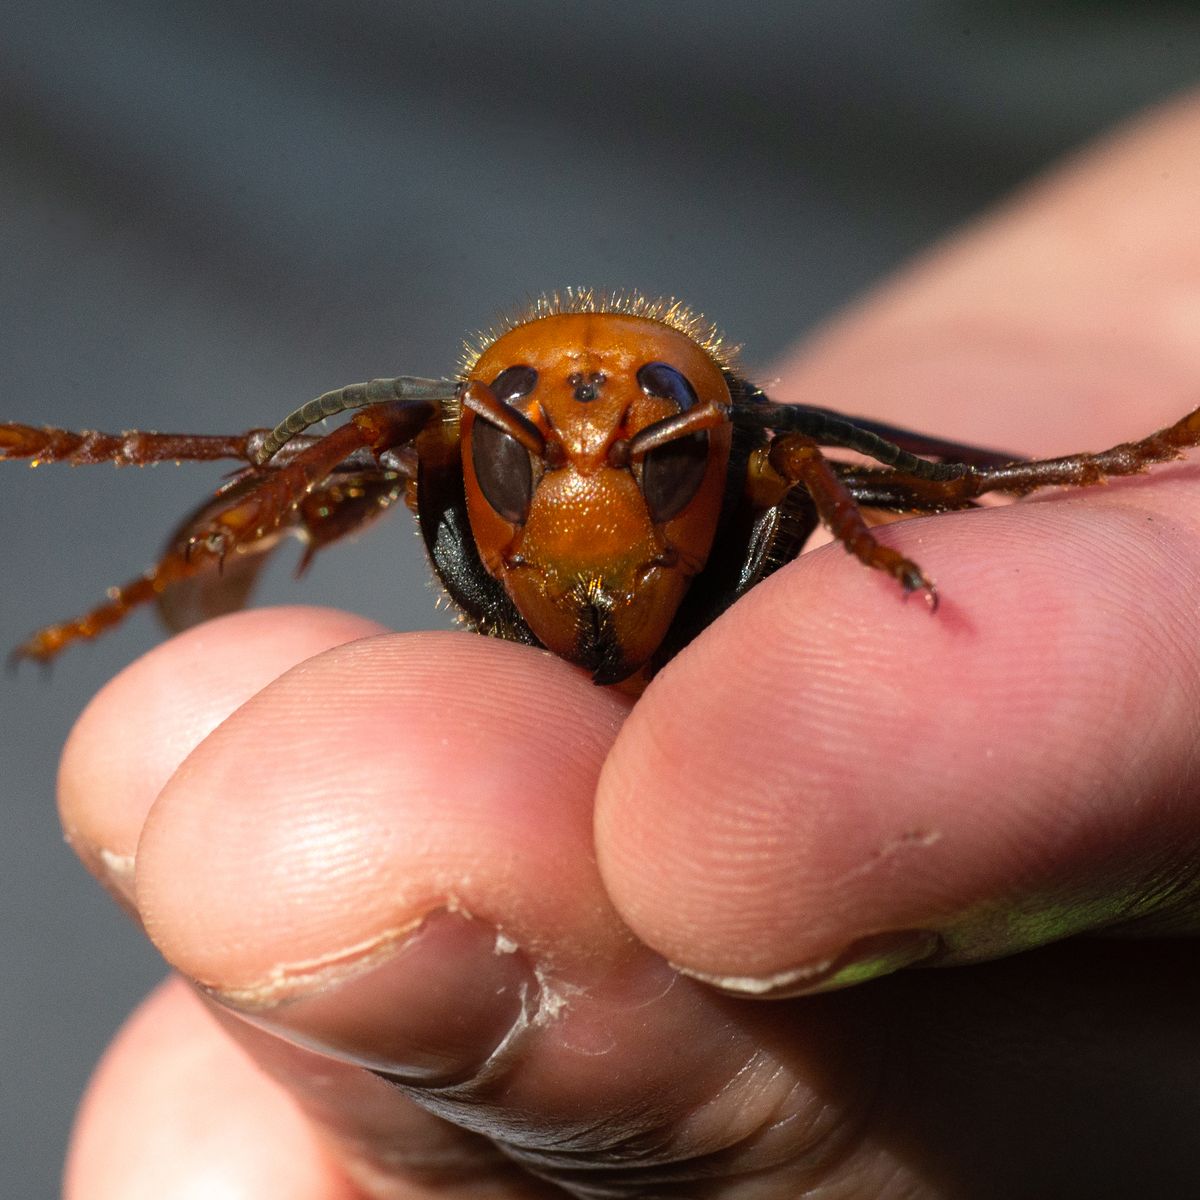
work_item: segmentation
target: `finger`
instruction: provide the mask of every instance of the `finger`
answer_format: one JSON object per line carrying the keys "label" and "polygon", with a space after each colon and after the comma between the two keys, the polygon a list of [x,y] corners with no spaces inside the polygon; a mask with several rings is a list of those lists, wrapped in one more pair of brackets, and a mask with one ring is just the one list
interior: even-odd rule
{"label": "finger", "polygon": [[[183,634],[135,663],[95,699],[74,735],[61,772],[64,807],[89,840],[76,836],[76,847],[99,862],[121,833],[134,845],[161,784],[185,755],[273,674],[304,660],[306,651],[316,652],[377,630],[372,624],[335,613],[299,609],[239,614]],[[359,1067],[334,1064],[329,1058],[270,1037],[226,1016],[227,1028],[265,1071],[293,1096],[330,1157],[363,1188],[371,1195],[410,1197],[468,1195],[520,1200],[543,1194],[542,1186],[531,1182],[485,1140],[455,1128],[417,1108],[405,1095]],[[100,1087],[80,1127],[101,1130],[87,1145],[103,1151],[112,1125],[143,1115],[110,1087]],[[303,697],[304,719],[299,727],[276,730],[265,744],[248,747],[248,758],[270,765],[273,750],[289,753],[278,734],[291,732],[303,744],[309,722],[319,727],[321,711],[338,703],[335,691],[327,701],[309,692]],[[121,1144],[112,1176],[118,1180],[128,1159],[149,1158],[143,1169],[152,1180],[161,1178],[155,1151],[137,1145],[132,1130]],[[197,1093],[193,1110],[198,1121],[209,1104],[236,1119],[240,1105],[220,1095],[221,1072]],[[161,1068],[141,1062],[141,1068],[161,1080],[161,1088],[145,1089],[148,1105],[186,1083],[167,1061]],[[163,1107],[164,1123],[185,1119],[178,1104]],[[181,869],[203,873],[199,861],[189,853]],[[147,1045],[145,1058],[157,1053],[169,1033]],[[484,992],[478,1007],[497,1003],[494,994]],[[246,1096],[251,1103],[265,1085],[261,1080]],[[75,1156],[89,1165],[95,1156],[89,1151]],[[259,1195],[250,1173],[247,1194]],[[240,1090],[240,1076],[235,1073],[229,1083]],[[118,1048],[115,1061],[125,1062],[125,1050]],[[229,1179],[239,1178],[234,1162]],[[183,1005],[194,1016],[194,1002]],[[83,1180],[91,1169],[79,1168]]]}
{"label": "finger", "polygon": [[[1198,677],[1194,598],[1200,509],[1191,468],[998,511],[957,514],[892,527],[882,537],[916,560],[939,584],[942,608],[933,620],[834,548],[818,552],[757,587],[657,678],[621,734],[598,790],[598,853],[613,900],[637,933],[679,965],[759,995],[844,984],[939,955],[942,962],[993,955],[1160,912],[1159,927],[1195,928],[1192,863],[1200,839],[1193,805]],[[1157,392],[1200,378],[1200,360],[1170,339],[1140,335],[1180,301],[1164,264],[1168,233],[1182,248],[1174,269],[1200,268],[1181,199],[1166,204],[1150,285],[1116,290],[1134,301],[1121,323],[1113,323],[1112,287],[1138,273],[1122,237],[1093,245],[1069,320],[1057,311],[1078,241],[1083,198],[1100,207],[1143,167],[1150,151],[1177,159],[1200,130],[1195,102],[1112,144],[870,303],[801,362],[800,379],[857,387],[863,373],[912,353],[931,412],[960,406],[970,379],[989,417],[1021,370],[1018,393],[1046,406],[1066,394],[1066,411],[1083,412],[1094,393],[1096,423],[1115,419],[1128,372],[1099,386],[1081,347],[1097,348],[1102,374],[1135,348],[1140,379]],[[1027,355],[1016,294],[1049,330]],[[1190,187],[1191,167],[1144,183],[1150,192]],[[996,288],[1006,300],[991,311],[984,300]],[[963,427],[932,425],[936,433],[963,434]]]}
{"label": "finger", "polygon": [[278,1196],[296,1200],[357,1200],[362,1194],[341,1172],[294,1105],[281,1090],[270,1084],[220,1031],[183,984],[176,980],[160,987],[131,1018],[97,1070],[76,1122],[64,1180],[66,1200],[181,1200],[185,1197],[220,1197],[231,1200]]}
{"label": "finger", "polygon": [[[566,910],[545,895],[564,874],[574,880],[590,859],[589,807],[560,801],[559,796],[588,797],[601,761],[626,711],[624,702],[585,684],[577,672],[547,655],[456,635],[423,635],[353,643],[301,664],[250,701],[205,740],[159,797],[140,836],[137,890],[139,912],[159,947],[194,979],[246,994],[294,990],[293,968],[330,955],[330,941],[346,941],[331,956],[335,968],[387,948],[431,911],[458,905],[486,921],[500,896],[509,926],[515,919],[559,950],[568,931],[585,957],[595,939],[628,941],[618,922],[589,896]],[[202,873],[189,869],[202,845],[217,847]],[[455,891],[462,876],[481,882],[488,897]],[[527,864],[496,853],[496,845],[526,847]],[[359,889],[350,905],[344,900],[347,883]],[[530,878],[546,885],[530,894]]]}
{"label": "finger", "polygon": [[[127,907],[131,904],[135,851],[145,818],[159,791],[188,753],[245,700],[292,665],[337,644],[382,632],[382,626],[362,618],[329,610],[298,608],[245,611],[193,628],[166,646],[153,650],[106,685],[77,721],[65,748],[59,775],[59,810],[66,837],[92,873]],[[138,724],[136,745],[112,732],[116,718]],[[236,630],[239,652],[235,655],[215,654],[214,647],[225,646],[231,630]]]}
{"label": "finger", "polygon": [[[599,790],[598,847],[611,895],[637,933],[676,963],[746,991],[788,991],[854,981],[930,956],[981,958],[1127,920],[1185,901],[1200,832],[1195,807],[1180,801],[1195,792],[1196,689],[1200,682],[1190,600],[1200,582],[1195,529],[1164,522],[1148,544],[1140,511],[1070,502],[993,510],[889,528],[887,542],[918,559],[942,586],[942,608],[932,617],[832,547],[757,587],[661,675],[636,709],[611,756]],[[719,705],[689,705],[683,697],[720,696]],[[1153,625],[1138,619],[1148,607],[1163,614]]]}
{"label": "finger", "polygon": [[[275,1037],[249,1047],[272,1070],[273,1046],[294,1045],[391,1081],[420,1104],[499,1143],[507,1157],[571,1190],[640,1195],[670,1179],[690,1196],[719,1195],[731,1180],[768,1169],[794,1190],[852,1159],[867,1072],[854,1069],[876,1051],[870,1039],[842,1039],[821,1007],[781,1030],[760,1006],[734,1006],[708,989],[682,980],[629,936],[606,902],[591,853],[591,802],[596,776],[626,707],[566,665],[520,646],[436,634],[362,641],[333,650],[294,669],[238,710],[192,754],[150,813],[139,847],[137,897],[145,926],[173,963],[204,985],[215,1001]],[[363,1116],[358,1100],[297,1070],[285,1076],[303,1108],[336,1142],[380,1163],[404,1141],[403,1126]],[[313,713],[313,696],[339,699]]]}

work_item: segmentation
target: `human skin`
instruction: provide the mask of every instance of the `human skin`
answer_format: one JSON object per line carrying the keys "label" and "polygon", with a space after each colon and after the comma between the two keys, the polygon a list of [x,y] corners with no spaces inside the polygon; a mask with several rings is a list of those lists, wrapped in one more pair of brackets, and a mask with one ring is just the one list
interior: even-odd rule
{"label": "human skin", "polygon": [[[68,742],[60,776],[61,816],[72,845],[179,972],[133,1016],[101,1065],[79,1115],[66,1176],[68,1200],[282,1196],[313,1200],[591,1196],[717,1198],[1191,1195],[1200,1185],[1197,928],[1200,516],[1197,466],[1185,462],[1101,488],[893,525],[879,533],[938,581],[937,614],[827,545],[754,589],[662,672],[635,706],[545,653],[465,635],[392,635],[359,618],[306,608],[244,613],[189,631],[136,662],[93,701]],[[1169,422],[1200,402],[1200,101],[1189,98],[1122,131],[887,285],[789,359],[771,393],[1034,455],[1106,447]]]}

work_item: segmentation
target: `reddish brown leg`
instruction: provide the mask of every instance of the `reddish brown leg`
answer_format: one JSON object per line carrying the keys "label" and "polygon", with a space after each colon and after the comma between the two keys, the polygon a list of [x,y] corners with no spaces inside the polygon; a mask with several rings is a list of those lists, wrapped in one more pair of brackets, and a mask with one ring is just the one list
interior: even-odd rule
{"label": "reddish brown leg", "polygon": [[189,555],[181,549],[172,549],[152,568],[136,579],[108,590],[108,600],[80,617],[42,628],[10,653],[9,660],[11,666],[25,658],[47,663],[73,642],[93,639],[121,622],[132,609],[158,598],[172,585],[197,573],[210,564],[199,555]]}
{"label": "reddish brown leg", "polygon": [[922,591],[931,609],[936,609],[937,595],[934,586],[915,563],[877,541],[854,499],[814,441],[804,435],[786,434],[776,438],[771,445],[769,463],[790,485],[802,484],[810,494],[822,522],[846,549],[868,567],[886,572],[900,583],[905,592]]}
{"label": "reddish brown leg", "polygon": [[365,445],[367,439],[353,420],[307,447],[288,462],[262,475],[257,483],[231,502],[212,513],[205,525],[197,526],[188,544],[189,554],[205,553],[220,559],[239,546],[268,536],[279,526],[289,511],[334,471],[338,464]]}
{"label": "reddish brown leg", "polygon": [[912,477],[892,470],[864,468],[851,464],[832,462],[832,466],[843,484],[859,506],[897,514],[939,513],[981,506],[977,500],[926,496],[920,487],[925,481],[913,481]]}
{"label": "reddish brown leg", "polygon": [[1141,474],[1154,465],[1180,458],[1185,450],[1200,445],[1200,408],[1173,424],[1138,441],[1123,443],[1108,450],[1092,454],[1084,453],[1039,461],[1019,462],[1001,466],[970,467],[959,477],[941,481],[918,479],[898,471],[892,476],[894,482],[919,501],[922,508],[935,509],[961,506],[964,502],[991,492],[1021,495],[1049,486],[1091,486],[1112,478]]}
{"label": "reddish brown leg", "polygon": [[[73,641],[93,639],[120,622],[136,606],[163,597],[169,588],[222,564],[230,554],[260,557],[273,548],[282,533],[295,526],[311,534],[317,549],[364,523],[393,498],[403,481],[390,472],[355,472],[370,488],[373,503],[364,503],[364,487],[349,488],[345,479],[326,482],[342,461],[364,448],[378,454],[412,439],[428,419],[433,406],[422,403],[379,405],[356,414],[352,421],[283,460],[277,457],[266,467],[248,472],[224,488],[185,524],[162,559],[142,576],[108,592],[108,601],[78,618],[42,629],[14,651],[12,659],[31,658],[46,663]],[[227,589],[202,587],[175,606],[176,612],[203,616],[237,607],[248,591],[257,570],[234,560]],[[163,603],[171,624],[188,624],[189,616],[176,616],[169,601]]]}
{"label": "reddish brown leg", "polygon": [[0,460],[30,458],[33,466],[53,462],[66,462],[72,465],[89,465],[110,462],[119,465],[146,465],[168,461],[206,461],[235,458],[252,463],[255,451],[270,431],[257,429],[234,435],[208,435],[166,434],[136,430],[113,434],[91,431],[72,431],[49,427],[40,428],[17,424],[0,424]]}
{"label": "reddish brown leg", "polygon": [[435,407],[426,402],[399,402],[372,406],[356,413],[350,422],[309,445],[281,464],[279,458],[274,459],[258,484],[232,503],[214,513],[207,525],[194,533],[190,543],[193,554],[199,548],[219,558],[238,546],[267,536],[278,527],[288,513],[334,472],[338,465],[359,450],[368,449],[377,456],[396,446],[411,441],[428,420]]}
{"label": "reddish brown leg", "polygon": [[182,524],[160,561],[143,575],[109,592],[109,600],[81,617],[40,630],[11,655],[13,662],[26,658],[47,662],[73,641],[91,640],[122,621],[132,609],[154,600],[167,627],[175,632],[244,606],[270,553],[288,532],[298,533],[306,546],[296,574],[305,571],[317,552],[343,537],[362,529],[394,502],[404,488],[404,480],[391,472],[347,476],[309,493],[272,535],[239,546],[218,570],[211,557],[189,551],[196,528],[207,527],[213,512],[228,499],[228,492],[256,482],[252,476],[229,485]]}
{"label": "reddish brown leg", "polygon": [[[187,577],[175,581],[156,594],[158,611],[168,629],[176,633],[202,621],[243,608],[272,552],[288,533],[296,535],[305,547],[296,571],[297,577],[305,572],[318,552],[344,537],[362,530],[396,501],[405,487],[405,477],[388,470],[345,472],[340,468],[333,478],[304,497],[272,535],[241,546],[216,569],[211,563]],[[207,527],[213,513],[228,500],[220,493],[182,523],[169,542],[165,559],[175,554],[188,559],[187,549],[197,528]],[[234,486],[255,483],[252,476]]]}

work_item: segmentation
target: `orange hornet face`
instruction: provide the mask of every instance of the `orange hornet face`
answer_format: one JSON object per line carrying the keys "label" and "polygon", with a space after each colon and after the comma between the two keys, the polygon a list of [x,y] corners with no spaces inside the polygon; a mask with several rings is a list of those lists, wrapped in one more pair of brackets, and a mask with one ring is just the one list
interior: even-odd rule
{"label": "orange hornet face", "polygon": [[646,665],[666,635],[690,582],[707,560],[722,507],[731,438],[729,390],[719,365],[701,345],[681,331],[653,318],[620,313],[572,312],[538,317],[505,333],[487,347],[468,372],[464,386],[461,441],[468,516],[484,566],[500,582],[535,635],[549,650],[591,671],[597,683],[618,683]]}

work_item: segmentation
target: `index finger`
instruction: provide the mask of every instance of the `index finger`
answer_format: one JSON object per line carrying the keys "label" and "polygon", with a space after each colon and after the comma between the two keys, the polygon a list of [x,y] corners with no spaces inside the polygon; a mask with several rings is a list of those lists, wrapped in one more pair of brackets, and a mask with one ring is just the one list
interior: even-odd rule
{"label": "index finger", "polygon": [[[1200,494],[1186,465],[1137,480],[998,510],[955,514],[894,526],[880,534],[939,581],[943,605],[934,619],[830,546],[757,586],[659,676],[622,730],[600,783],[596,831],[603,874],[622,915],[646,941],[685,969],[755,995],[837,986],[918,961],[982,958],[1166,910],[1185,928],[1200,819],[1180,798],[1192,795],[1200,670],[1193,602],[1200,576]],[[830,395],[885,394],[870,414],[888,417],[901,388],[918,399],[913,423],[950,436],[1071,451],[1068,428],[1102,449],[1118,426],[1134,437],[1194,406],[1200,351],[1177,338],[1182,279],[1200,277],[1200,254],[1187,204],[1200,175],[1186,149],[1200,132],[1200,107],[1192,103],[1111,144],[882,293],[800,359],[781,397],[827,403]],[[1021,436],[1022,423],[1054,399],[1047,437]],[[963,416],[965,395],[985,397],[978,414]],[[1147,160],[1173,163],[1172,174],[1146,173]],[[1098,244],[1094,231],[1110,226],[1123,234]],[[999,395],[1015,400],[1015,418],[995,403]]]}

